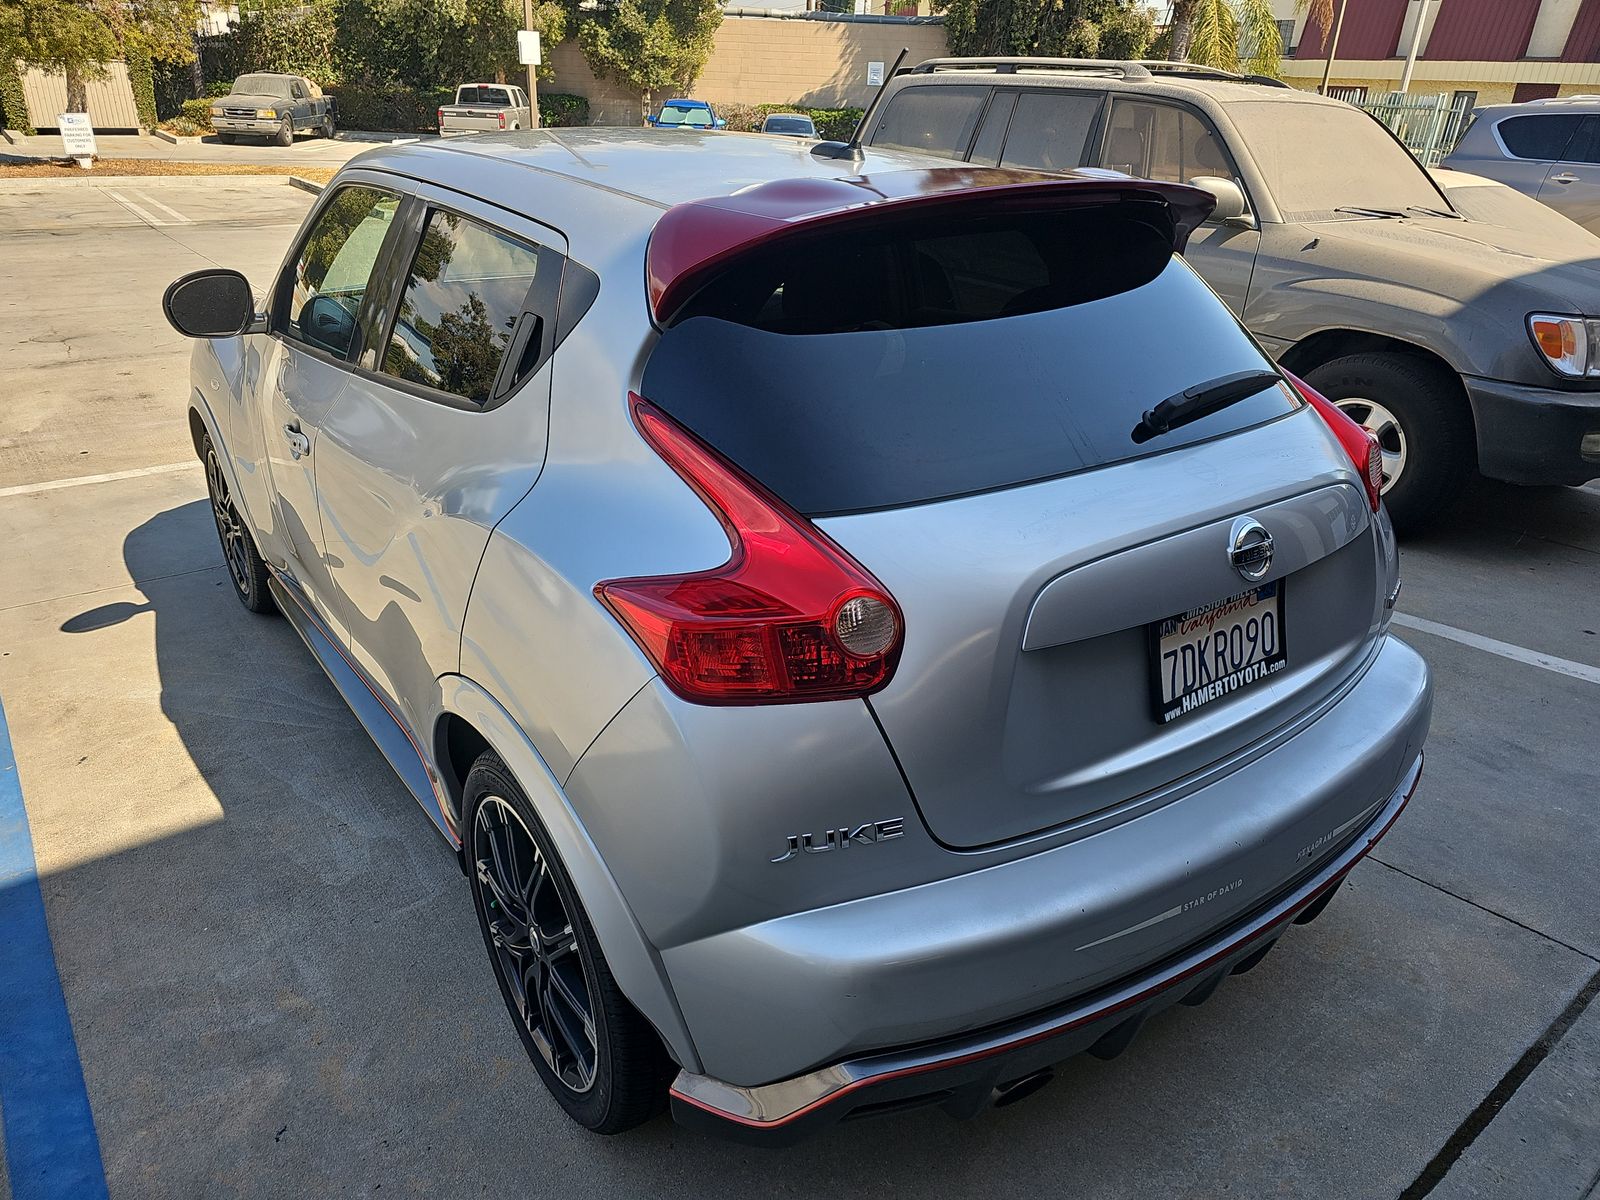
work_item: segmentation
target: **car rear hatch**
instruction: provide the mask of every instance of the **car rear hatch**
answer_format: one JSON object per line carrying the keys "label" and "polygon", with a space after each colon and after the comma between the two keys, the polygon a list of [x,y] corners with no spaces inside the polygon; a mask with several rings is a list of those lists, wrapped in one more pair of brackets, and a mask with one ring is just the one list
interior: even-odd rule
{"label": "car rear hatch", "polygon": [[869,703],[934,837],[968,849],[1115,818],[1172,797],[1229,761],[1240,762],[1332,699],[1364,663],[1381,625],[1379,565],[1366,492],[1325,424],[1281,379],[1254,380],[1234,402],[1155,434],[1139,425],[1149,409],[1196,386],[1273,367],[1226,309],[1172,252],[1186,231],[1181,197],[1128,186],[1119,194],[1084,192],[1068,207],[1049,197],[872,214],[817,239],[790,235],[728,255],[690,287],[664,251],[651,268],[652,293],[667,325],[642,377],[642,394],[817,524],[889,588],[904,614],[904,648],[895,676]]}

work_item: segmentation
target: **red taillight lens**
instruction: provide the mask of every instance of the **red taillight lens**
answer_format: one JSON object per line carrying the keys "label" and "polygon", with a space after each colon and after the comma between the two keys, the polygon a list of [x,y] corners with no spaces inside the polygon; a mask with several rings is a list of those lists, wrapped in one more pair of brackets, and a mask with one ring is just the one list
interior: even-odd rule
{"label": "red taillight lens", "polygon": [[443,108],[441,108],[436,111],[436,124],[441,130],[444,120],[444,115]]}
{"label": "red taillight lens", "polygon": [[500,128],[503,129],[506,127],[506,118],[503,112],[498,115],[498,123]]}
{"label": "red taillight lens", "polygon": [[1383,481],[1381,447],[1373,435],[1354,421],[1335,405],[1292,373],[1284,372],[1304,398],[1309,402],[1330,428],[1347,453],[1362,479],[1372,512],[1378,512]]}
{"label": "red taillight lens", "polygon": [[723,523],[733,550],[727,564],[692,574],[606,581],[596,585],[595,594],[624,625],[678,696],[705,704],[759,704],[860,697],[881,689],[892,676],[902,646],[903,620],[897,604],[880,582],[821,531],[643,398],[631,396],[634,420],[648,444],[692,487]]}

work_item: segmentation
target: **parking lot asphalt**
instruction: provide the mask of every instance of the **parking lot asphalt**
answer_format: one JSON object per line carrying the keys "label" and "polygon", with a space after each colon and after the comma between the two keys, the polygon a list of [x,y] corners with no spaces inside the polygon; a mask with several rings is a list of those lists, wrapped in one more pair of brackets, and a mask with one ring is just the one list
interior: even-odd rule
{"label": "parking lot asphalt", "polygon": [[[241,163],[318,166],[340,166],[351,157],[378,144],[400,140],[400,135],[341,130],[333,140],[310,136],[298,136],[290,147],[282,147],[255,139],[225,145],[214,134],[173,143],[149,134],[97,134],[96,142],[99,156],[108,159],[141,159],[222,164]],[[43,133],[30,136],[15,135],[0,140],[0,162],[61,157],[64,149],[58,134]],[[418,135],[417,141],[435,135]]]}
{"label": "parking lot asphalt", "polygon": [[[497,999],[464,882],[449,853],[285,623],[245,613],[229,592],[183,415],[189,347],[160,318],[159,295],[173,276],[212,263],[239,267],[262,290],[312,198],[273,179],[205,188],[146,180],[0,193],[0,684],[53,952],[112,1197],[525,1194],[530,1196],[967,1195],[1600,1198],[1600,895],[1593,867],[1600,844],[1600,488],[1522,490],[1481,485],[1438,534],[1405,545],[1399,632],[1431,661],[1438,692],[1424,780],[1406,815],[1315,924],[1292,930],[1255,972],[1228,981],[1206,1005],[1161,1014],[1118,1060],[1073,1059],[1036,1098],[964,1124],[931,1110],[841,1127],[794,1151],[755,1151],[687,1134],[664,1118],[622,1138],[600,1140],[571,1125],[539,1086]],[[39,1196],[33,1170],[56,1135],[7,1108],[0,1195]],[[0,1003],[0,1100],[23,1031]]]}

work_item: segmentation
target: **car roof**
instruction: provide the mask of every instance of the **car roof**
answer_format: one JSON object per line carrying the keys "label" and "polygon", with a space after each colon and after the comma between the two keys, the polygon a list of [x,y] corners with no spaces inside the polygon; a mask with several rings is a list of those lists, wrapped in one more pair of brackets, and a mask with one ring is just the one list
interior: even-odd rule
{"label": "car roof", "polygon": [[663,106],[685,106],[705,108],[710,108],[709,102],[701,100],[689,98],[672,98],[663,102]]}
{"label": "car roof", "polygon": [[471,169],[473,159],[490,159],[561,177],[662,208],[781,180],[871,177],[872,173],[956,166],[948,159],[910,152],[865,148],[862,160],[823,158],[810,153],[806,142],[725,131],[674,130],[669,134],[643,127],[585,127],[516,131],[379,147],[354,158],[350,165],[388,169],[424,180],[435,180],[458,190],[473,191]]}
{"label": "car roof", "polygon": [[1041,87],[1119,91],[1181,99],[1205,98],[1223,104],[1247,100],[1328,106],[1345,105],[1343,101],[1290,87],[1274,81],[1189,66],[1148,61],[1124,63],[1093,60],[1000,58],[996,59],[931,59],[897,75],[893,81],[901,87],[927,85],[987,85],[1036,88]]}
{"label": "car roof", "polygon": [[1574,96],[1504,104],[1480,106],[1477,110],[1480,117],[1499,119],[1516,115],[1584,113],[1592,113],[1600,109],[1600,96]]}
{"label": "car roof", "polygon": [[783,118],[795,118],[808,120],[812,119],[807,114],[794,112],[772,112],[767,114],[764,119]]}

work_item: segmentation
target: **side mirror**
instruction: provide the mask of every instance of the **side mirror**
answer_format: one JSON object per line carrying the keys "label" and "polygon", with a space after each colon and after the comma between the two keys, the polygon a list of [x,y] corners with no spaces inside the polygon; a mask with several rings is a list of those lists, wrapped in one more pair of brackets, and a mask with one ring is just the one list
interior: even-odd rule
{"label": "side mirror", "polygon": [[1246,198],[1240,186],[1231,179],[1214,176],[1200,176],[1188,180],[1189,185],[1208,193],[1215,198],[1216,204],[1211,216],[1212,220],[1227,221],[1244,216],[1247,211]]}
{"label": "side mirror", "polygon": [[162,303],[164,315],[174,329],[185,336],[197,338],[216,338],[236,336],[250,329],[256,318],[253,296],[248,281],[240,272],[227,269],[213,268],[194,272],[179,278],[166,289]]}

